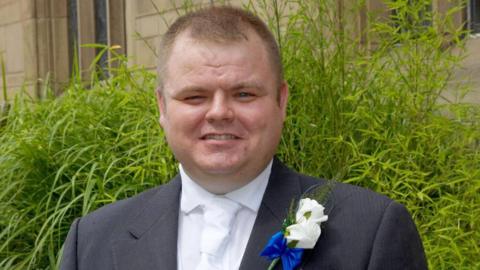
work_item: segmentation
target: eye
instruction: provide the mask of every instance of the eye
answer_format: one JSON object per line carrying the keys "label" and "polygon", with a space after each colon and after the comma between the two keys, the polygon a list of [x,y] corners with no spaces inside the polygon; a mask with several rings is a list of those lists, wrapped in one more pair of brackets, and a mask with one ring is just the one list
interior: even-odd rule
{"label": "eye", "polygon": [[195,95],[193,96],[188,96],[183,99],[187,100],[191,100],[200,99],[203,97],[199,95]]}
{"label": "eye", "polygon": [[199,104],[205,100],[206,98],[205,96],[201,95],[190,95],[192,96],[187,96],[183,98],[183,101],[189,104]]}
{"label": "eye", "polygon": [[252,94],[247,92],[242,92],[238,93],[238,96],[241,97],[247,97],[252,96]]}
{"label": "eye", "polygon": [[256,95],[254,93],[247,91],[240,91],[235,94],[235,97],[241,100],[242,101],[249,101],[255,98]]}

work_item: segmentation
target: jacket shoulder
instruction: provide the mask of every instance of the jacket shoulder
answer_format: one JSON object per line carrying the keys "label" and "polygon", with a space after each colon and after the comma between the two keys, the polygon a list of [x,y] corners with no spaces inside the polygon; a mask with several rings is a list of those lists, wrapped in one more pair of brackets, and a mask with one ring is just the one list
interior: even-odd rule
{"label": "jacket shoulder", "polygon": [[103,227],[104,227],[110,231],[114,228],[126,223],[126,221],[133,219],[156,193],[160,191],[163,186],[160,186],[144,191],[132,197],[120,200],[103,206],[84,216],[80,220],[80,227],[88,230],[101,231]]}
{"label": "jacket shoulder", "polygon": [[[359,206],[363,203],[370,205],[379,205],[380,208],[385,208],[394,201],[388,197],[384,195],[363,187],[353,185],[340,182],[334,182],[333,190],[330,195],[331,203],[335,206],[339,206],[339,204],[352,203],[356,204],[361,202]],[[299,178],[299,182],[302,190],[304,192],[313,186],[327,184],[328,180],[322,178],[318,178],[301,174],[298,174]]]}
{"label": "jacket shoulder", "polygon": [[[328,269],[427,269],[422,243],[415,225],[407,209],[401,204],[383,195],[362,187],[336,182],[325,209],[329,219],[322,227],[322,233],[315,254],[310,255],[310,263]],[[326,180],[303,175],[298,175],[303,191],[320,182],[326,183]]]}
{"label": "jacket shoulder", "polygon": [[[130,226],[136,222],[141,215],[145,215],[145,211],[151,211],[152,205],[156,206],[158,201],[162,201],[166,197],[167,193],[179,192],[180,186],[178,179],[174,179],[168,183],[142,192],[132,197],[108,204],[80,218],[77,225],[78,243],[79,247],[83,247],[88,246],[93,247],[112,240],[125,239],[132,239]],[[160,215],[164,210],[161,206],[154,210]]]}

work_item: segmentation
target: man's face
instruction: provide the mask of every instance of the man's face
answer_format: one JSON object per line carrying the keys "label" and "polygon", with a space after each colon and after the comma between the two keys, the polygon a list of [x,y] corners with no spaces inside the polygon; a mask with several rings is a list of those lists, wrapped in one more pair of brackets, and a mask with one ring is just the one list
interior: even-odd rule
{"label": "man's face", "polygon": [[249,31],[248,40],[226,43],[218,43],[194,40],[186,33],[179,34],[174,44],[166,67],[163,93],[157,95],[160,112],[160,123],[164,130],[168,143],[176,157],[190,176],[212,192],[223,193],[244,185],[258,175],[264,168],[273,156],[280,139],[286,108],[288,92],[287,86],[284,82],[279,88],[263,44],[257,35]]}

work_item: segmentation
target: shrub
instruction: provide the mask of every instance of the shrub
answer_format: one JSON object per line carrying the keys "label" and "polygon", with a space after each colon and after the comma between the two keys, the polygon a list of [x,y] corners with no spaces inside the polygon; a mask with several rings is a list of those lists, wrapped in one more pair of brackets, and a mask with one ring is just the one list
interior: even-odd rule
{"label": "shrub", "polygon": [[[248,7],[267,19],[279,40],[291,94],[285,128],[278,155],[289,165],[301,172],[367,187],[385,194],[407,206],[417,224],[425,246],[430,269],[471,269],[480,267],[477,257],[479,253],[480,187],[480,111],[477,106],[452,102],[438,103],[446,89],[451,74],[461,58],[448,45],[461,49],[463,32],[448,28],[449,16],[441,17],[428,11],[429,1],[385,1],[395,14],[388,23],[371,19],[369,32],[356,34],[345,16],[339,16],[334,0],[308,1],[253,1]],[[61,97],[34,101],[22,96],[16,98],[0,132],[0,269],[57,268],[60,249],[72,220],[103,205],[132,195],[169,180],[176,172],[175,161],[165,142],[157,121],[158,116],[153,91],[155,84],[154,75],[141,69],[127,68],[125,58],[117,55],[120,66],[109,71],[111,78],[101,81],[95,76],[88,88],[76,76]],[[374,41],[372,48],[362,44],[365,36]]]}
{"label": "shrub", "polygon": [[176,168],[171,154],[167,148],[158,125],[155,101],[152,94],[155,78],[152,73],[124,69],[109,80],[95,82],[88,91],[81,83],[72,83],[60,98],[50,97],[40,101],[32,101],[22,97],[17,98],[7,119],[8,123],[1,134],[0,155],[0,202],[0,268],[28,269],[49,267],[55,269],[57,255],[73,218],[84,215],[102,205],[130,196],[150,187],[163,183],[174,176]]}

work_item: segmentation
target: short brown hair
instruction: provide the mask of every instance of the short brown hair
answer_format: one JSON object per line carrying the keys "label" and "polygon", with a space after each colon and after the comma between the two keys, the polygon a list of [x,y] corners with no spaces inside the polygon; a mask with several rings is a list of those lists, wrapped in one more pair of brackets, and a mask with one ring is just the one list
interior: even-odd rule
{"label": "short brown hair", "polygon": [[276,40],[264,22],[257,16],[249,12],[236,7],[226,6],[212,6],[179,17],[168,29],[162,38],[159,48],[159,56],[157,68],[159,83],[159,90],[163,89],[164,77],[164,70],[172,49],[174,43],[178,35],[188,30],[190,37],[198,40],[220,42],[233,42],[247,39],[247,31],[252,30],[259,36],[265,45],[271,64],[272,69],[276,76],[279,87],[283,80],[283,70],[280,53]]}

